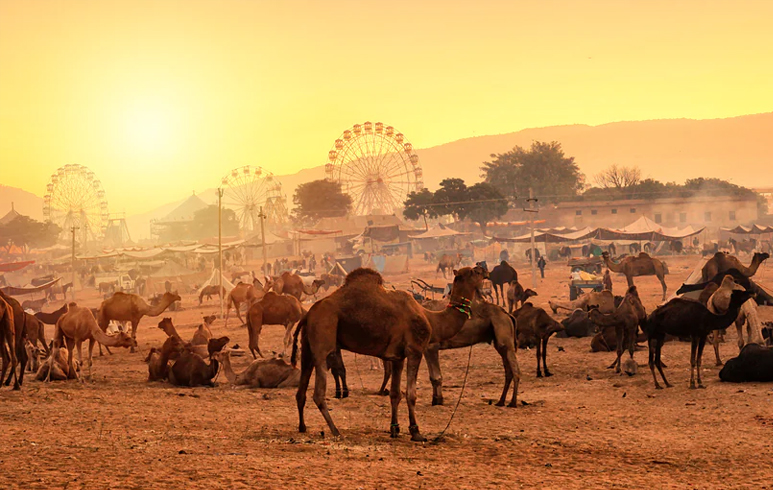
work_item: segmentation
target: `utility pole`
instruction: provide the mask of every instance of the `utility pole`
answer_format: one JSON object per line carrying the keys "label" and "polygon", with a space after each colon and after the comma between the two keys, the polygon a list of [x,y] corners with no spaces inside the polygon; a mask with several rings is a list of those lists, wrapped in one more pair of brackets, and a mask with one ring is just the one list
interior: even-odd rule
{"label": "utility pole", "polygon": [[533,197],[533,192],[532,188],[529,188],[529,199],[528,197],[529,208],[523,211],[530,213],[530,231],[531,235],[530,240],[530,259],[531,265],[532,287],[536,289],[537,288],[536,267],[536,261],[535,256],[536,252],[534,230],[534,214],[539,210],[534,208],[534,203],[538,200]]}
{"label": "utility pole", "polygon": [[220,301],[220,318],[224,318],[224,308],[223,304],[224,300],[222,292],[223,290],[223,265],[222,242],[222,198],[224,192],[222,188],[217,188],[218,200],[218,263],[219,261],[218,274],[219,295]]}
{"label": "utility pole", "polygon": [[263,273],[264,279],[267,275],[267,271],[266,267],[267,261],[267,254],[265,240],[265,228],[264,223],[266,216],[263,211],[263,206],[260,207],[259,215],[261,227],[261,241],[263,264]]}
{"label": "utility pole", "polygon": [[71,226],[72,242],[72,253],[71,257],[72,279],[72,285],[70,289],[71,293],[71,301],[75,303],[75,277],[76,273],[75,268],[76,257],[75,252],[75,232],[80,228],[75,226]]}

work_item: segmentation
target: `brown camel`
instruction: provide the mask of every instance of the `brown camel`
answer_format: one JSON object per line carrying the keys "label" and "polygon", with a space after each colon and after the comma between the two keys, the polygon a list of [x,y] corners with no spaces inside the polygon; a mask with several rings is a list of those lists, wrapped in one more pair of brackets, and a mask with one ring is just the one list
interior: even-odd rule
{"label": "brown camel", "polygon": [[30,309],[34,312],[40,312],[43,306],[45,306],[48,302],[48,298],[44,298],[36,300],[27,300],[23,301],[21,305],[24,310]]}
{"label": "brown camel", "polygon": [[26,334],[26,339],[37,349],[38,342],[47,357],[50,352],[46,341],[44,324],[39,319],[32,315],[30,315],[25,312],[23,316],[24,318],[24,327]]}
{"label": "brown camel", "polygon": [[[0,299],[4,300],[9,309],[3,311],[8,311],[13,322],[13,327],[12,331],[13,343],[8,344],[9,351],[3,355],[10,360],[13,368],[9,370],[8,376],[5,380],[5,385],[9,387],[12,376],[14,379],[14,390],[19,390],[23,382],[27,357],[24,340],[26,337],[26,331],[23,327],[25,313],[20,304],[15,298],[7,295],[0,291]],[[8,337],[8,333],[3,334],[3,330],[0,326],[0,349],[2,349]],[[3,368],[3,372],[0,376],[0,381],[2,381],[5,370]],[[4,316],[1,312],[0,319]],[[15,367],[19,368],[18,373]]]}
{"label": "brown camel", "polygon": [[177,336],[170,336],[165,342],[160,350],[155,348],[151,348],[149,353],[145,360],[148,365],[148,382],[165,380],[168,378],[169,366],[169,362],[174,354],[180,355],[184,349],[184,345],[181,339]]}
{"label": "brown camel", "polygon": [[26,370],[29,372],[35,372],[38,370],[40,363],[40,359],[42,354],[41,349],[35,346],[27,339],[25,339],[25,347],[27,354],[27,359]]}
{"label": "brown camel", "polygon": [[[0,380],[4,379],[6,371],[10,368],[12,374],[14,374],[18,361],[16,353],[16,330],[13,311],[10,305],[2,298],[0,298],[0,352],[2,355],[2,375],[0,375]],[[14,389],[19,389],[15,384]]]}
{"label": "brown camel", "polygon": [[[432,405],[443,405],[442,384],[442,375],[439,359],[439,351],[467,347],[480,343],[487,343],[492,344],[501,357],[505,372],[505,382],[501,397],[495,406],[504,406],[511,383],[513,383],[513,391],[511,400],[508,407],[517,407],[517,395],[520,378],[520,371],[516,356],[517,347],[515,343],[515,326],[513,318],[500,306],[475,299],[472,318],[467,321],[459,332],[452,338],[439,343],[430,343],[424,354],[428,369],[433,390]],[[385,395],[386,385],[391,376],[391,364],[384,361],[384,378],[379,393]],[[441,311],[447,307],[446,302],[433,301],[425,303],[425,308],[436,311]]]}
{"label": "brown camel", "polygon": [[[99,311],[98,319],[99,327],[105,332],[111,320],[120,321],[130,321],[132,329],[131,337],[136,345],[136,330],[143,316],[148,316],[155,317],[161,315],[173,302],[182,300],[178,294],[167,292],[163,294],[159,303],[155,306],[150,306],[139,296],[135,294],[116,292],[112,297],[102,302]],[[134,345],[132,345],[130,352],[134,352]]]}
{"label": "brown camel", "polygon": [[202,289],[199,295],[199,305],[202,305],[203,301],[203,297],[206,296],[208,301],[212,299],[212,296],[225,297],[226,291],[224,286],[213,285],[209,285],[202,288]]}
{"label": "brown camel", "polygon": [[626,278],[628,287],[634,285],[633,278],[638,276],[655,275],[659,280],[662,286],[663,293],[662,300],[666,300],[667,287],[664,276],[669,272],[664,263],[657,259],[652,258],[646,253],[642,252],[637,256],[628,256],[618,263],[613,262],[608,252],[603,252],[602,257],[606,266],[610,271],[624,274]]}
{"label": "brown camel", "polygon": [[320,279],[324,282],[323,287],[326,291],[333,287],[340,287],[343,283],[343,277],[337,274],[330,274],[324,273],[320,275]]}
{"label": "brown camel", "polygon": [[69,373],[68,362],[69,352],[67,348],[61,346],[55,359],[51,363],[51,359],[53,354],[40,363],[36,371],[35,378],[38,381],[65,381],[69,379],[77,379],[77,373],[80,369],[80,366],[77,360],[73,360],[74,370],[71,378]]}
{"label": "brown camel", "polygon": [[240,283],[235,286],[227,296],[226,303],[226,312],[225,327],[227,327],[230,310],[232,305],[240,322],[245,323],[241,316],[240,309],[242,304],[247,304],[248,307],[256,301],[260,300],[270,288],[264,286],[257,278],[253,278],[253,284]]}
{"label": "brown camel", "polygon": [[59,318],[67,312],[67,304],[65,303],[59,309],[49,313],[45,312],[36,312],[34,315],[37,319],[46,324],[51,325],[55,325]]}
{"label": "brown camel", "polygon": [[230,354],[230,350],[224,350],[215,355],[215,359],[221,362],[225,376],[232,385],[237,386],[246,386],[254,388],[279,388],[298,387],[300,378],[300,370],[293,367],[282,359],[254,360],[245,370],[240,373],[235,373],[231,365]]}
{"label": "brown camel", "polygon": [[302,300],[302,295],[315,296],[319,290],[321,286],[325,284],[324,280],[313,280],[311,285],[307,286],[299,275],[285,271],[279,277],[274,279],[273,286],[273,291],[280,294],[287,294],[293,296],[299,300]]}
{"label": "brown camel", "polygon": [[636,286],[630,286],[622,302],[612,314],[603,314],[597,309],[592,309],[589,314],[591,321],[600,327],[614,327],[616,340],[616,360],[608,368],[614,368],[616,373],[621,373],[621,359],[624,349],[628,349],[633,367],[626,370],[627,374],[631,375],[635,374],[636,366],[633,361],[638,327],[646,318],[646,311],[640,300]]}
{"label": "brown camel", "polygon": [[83,365],[82,352],[82,343],[89,339],[88,356],[89,379],[92,379],[92,354],[94,343],[98,342],[106,346],[131,347],[136,346],[136,341],[123,332],[116,335],[108,335],[104,333],[97,323],[90,309],[86,307],[80,307],[73,303],[69,303],[67,312],[57,321],[54,337],[53,351],[49,363],[49,374],[54,361],[58,355],[58,351],[65,341],[67,345],[68,355],[69,376],[73,376],[75,371],[72,364],[73,346],[77,347],[79,364]]}
{"label": "brown camel", "polygon": [[561,309],[567,310],[572,312],[578,309],[585,311],[589,311],[591,307],[595,307],[602,313],[612,313],[615,309],[615,302],[614,297],[611,291],[604,290],[599,292],[593,291],[581,294],[575,301],[569,301],[549,300],[549,306],[555,315]]}
{"label": "brown camel", "polygon": [[755,253],[752,258],[750,265],[746,267],[734,256],[722,252],[718,252],[702,267],[702,282],[707,282],[718,274],[723,273],[731,269],[736,269],[744,276],[748,278],[754,276],[762,263],[769,258],[769,253]]}
{"label": "brown camel", "polygon": [[456,257],[451,255],[445,254],[440,257],[438,265],[436,271],[436,278],[438,272],[442,272],[445,279],[447,276],[447,271],[453,271],[461,262],[463,258],[462,254],[457,254]]}
{"label": "brown camel", "polygon": [[249,349],[256,360],[258,355],[263,356],[259,347],[259,338],[263,325],[284,325],[286,330],[283,343],[283,354],[290,344],[293,327],[303,316],[304,311],[300,301],[294,296],[272,292],[268,292],[260,301],[253,303],[246,315],[246,321],[249,337]]}
{"label": "brown camel", "polygon": [[169,371],[168,378],[171,383],[177,386],[187,386],[191,387],[198,386],[215,386],[212,380],[217,374],[219,367],[218,361],[214,358],[214,354],[220,351],[229,341],[228,336],[215,339],[210,339],[208,343],[209,364],[202,357],[186,348]]}
{"label": "brown camel", "polygon": [[406,395],[409,415],[411,439],[415,441],[426,441],[421,434],[415,417],[416,379],[423,354],[431,340],[441,343],[457,334],[471,315],[472,299],[486,277],[485,269],[465,267],[456,272],[449,297],[449,307],[440,312],[433,312],[423,309],[410,294],[404,291],[388,291],[384,288],[382,276],[372,269],[359,268],[348,274],[344,285],[329,296],[315,303],[301,321],[295,335],[292,358],[294,367],[297,361],[299,332],[303,331],[301,350],[301,378],[296,396],[299,418],[299,432],[305,432],[304,409],[308,385],[313,371],[317,371],[313,398],[334,437],[339,437],[340,433],[330,415],[325,397],[327,368],[331,359],[336,363],[336,349],[340,348],[392,362],[392,378],[390,394],[392,410],[390,436],[397,437],[399,433],[397,411],[401,395],[400,389],[401,377],[406,358],[408,362]]}
{"label": "brown camel", "polygon": [[537,296],[537,293],[531,289],[524,289],[517,280],[509,283],[509,287],[506,294],[507,296],[508,312],[512,313],[513,309],[517,309],[525,303],[530,297]]}
{"label": "brown camel", "polygon": [[544,375],[547,377],[552,376],[548,369],[546,364],[547,346],[549,339],[553,334],[563,330],[563,325],[556,321],[543,309],[538,307],[534,307],[531,303],[527,302],[519,309],[515,311],[512,315],[516,321],[517,337],[517,347],[522,348],[536,346],[537,368],[537,377],[543,377],[540,367],[540,356],[544,369]]}

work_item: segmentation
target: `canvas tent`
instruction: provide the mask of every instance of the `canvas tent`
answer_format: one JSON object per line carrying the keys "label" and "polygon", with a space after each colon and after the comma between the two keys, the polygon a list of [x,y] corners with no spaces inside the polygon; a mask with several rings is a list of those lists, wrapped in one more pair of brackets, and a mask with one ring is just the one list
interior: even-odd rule
{"label": "canvas tent", "polygon": [[418,240],[425,239],[430,239],[462,235],[463,233],[454,230],[450,228],[439,225],[433,227],[422,233],[415,235],[409,235],[409,238]]}
{"label": "canvas tent", "polygon": [[621,229],[599,228],[594,238],[601,240],[621,240],[644,241],[668,241],[681,239],[696,235],[702,232],[705,228],[695,230],[691,225],[681,229],[663,227],[659,224],[643,216],[632,223]]}
{"label": "canvas tent", "polygon": [[769,226],[763,226],[755,224],[747,227],[743,226],[738,226],[734,228],[721,228],[721,231],[734,234],[754,234],[773,233],[773,227]]}
{"label": "canvas tent", "polygon": [[[580,230],[569,231],[561,233],[556,229],[541,231],[535,231],[534,238],[536,243],[557,243],[574,241],[592,238],[598,230],[587,227]],[[511,243],[530,243],[531,239],[531,233],[512,238],[502,237],[489,237],[492,241]]]}

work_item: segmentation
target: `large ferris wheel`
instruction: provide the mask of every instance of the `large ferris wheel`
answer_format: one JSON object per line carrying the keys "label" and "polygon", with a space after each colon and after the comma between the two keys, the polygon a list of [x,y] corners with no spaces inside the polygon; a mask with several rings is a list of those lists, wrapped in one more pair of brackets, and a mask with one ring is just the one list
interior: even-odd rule
{"label": "large ferris wheel", "polygon": [[243,232],[248,233],[260,230],[260,211],[263,207],[267,225],[274,228],[281,227],[287,220],[287,211],[281,185],[278,179],[270,172],[265,170],[260,167],[248,165],[234,169],[223,177],[221,183],[224,189],[223,205],[235,211]]}
{"label": "large ferris wheel", "polygon": [[91,170],[84,166],[75,164],[68,164],[58,169],[51,176],[46,188],[43,211],[46,220],[54,223],[62,228],[62,237],[69,236],[74,226],[78,231],[74,234],[80,238],[81,244],[100,240],[103,236],[109,220],[108,206],[105,193],[99,180]]}
{"label": "large ferris wheel", "polygon": [[354,213],[359,215],[374,214],[392,214],[402,207],[408,193],[421,190],[423,186],[423,178],[418,156],[413,150],[412,144],[392,126],[385,126],[380,122],[364,122],[344,131],[334,144],[328,155],[329,163],[325,165],[327,179],[341,184],[343,191],[351,196]]}

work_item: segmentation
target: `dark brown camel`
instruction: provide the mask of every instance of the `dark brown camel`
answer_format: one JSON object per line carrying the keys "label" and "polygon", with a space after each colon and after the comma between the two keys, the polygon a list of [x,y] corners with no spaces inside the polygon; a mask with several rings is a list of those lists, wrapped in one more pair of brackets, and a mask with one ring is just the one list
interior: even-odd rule
{"label": "dark brown camel", "polygon": [[179,357],[184,348],[184,344],[178,336],[170,336],[165,342],[160,350],[155,348],[151,348],[149,353],[145,360],[148,365],[148,382],[156,381],[160,381],[168,379],[169,367],[169,362],[173,356]]}
{"label": "dark brown camel", "polygon": [[59,318],[66,313],[67,309],[67,304],[65,303],[62,307],[52,312],[47,313],[45,312],[36,312],[34,315],[37,319],[48,325],[55,325]]}
{"label": "dark brown camel", "polygon": [[215,386],[212,380],[217,374],[219,367],[219,363],[213,356],[218,352],[220,352],[229,340],[228,336],[215,339],[210,339],[208,346],[209,356],[209,364],[199,355],[187,349],[186,348],[179,358],[168,372],[168,378],[171,383],[177,386],[187,386],[191,387],[198,386]]}
{"label": "dark brown camel", "polygon": [[[11,307],[4,299],[0,298],[0,354],[2,354],[2,373],[0,376],[0,380],[4,379],[6,371],[10,368],[12,374],[14,374],[18,363],[15,344],[16,334],[13,311]],[[20,389],[15,384],[14,389]]]}
{"label": "dark brown camel", "polygon": [[507,293],[507,300],[508,312],[512,313],[514,309],[518,309],[531,297],[537,296],[537,293],[531,289],[524,289],[522,285],[517,280],[509,283],[509,287]]}
{"label": "dark brown camel", "polygon": [[667,286],[665,280],[665,276],[668,272],[667,268],[664,263],[657,259],[652,258],[646,253],[642,252],[635,256],[629,256],[622,259],[620,263],[613,262],[608,252],[603,252],[602,257],[608,269],[613,272],[624,274],[626,278],[628,287],[635,285],[632,278],[640,276],[655,275],[661,283],[663,292],[662,301],[666,300]]}
{"label": "dark brown camel", "polygon": [[[22,384],[25,372],[24,368],[27,362],[27,355],[24,341],[26,337],[26,329],[18,327],[24,324],[25,313],[19,302],[14,298],[0,291],[0,299],[2,299],[8,304],[11,309],[14,323],[14,338],[16,365],[19,369],[18,373],[15,369],[10,370],[8,376],[5,380],[5,385],[9,387],[12,375],[14,378],[14,390],[19,390]],[[0,374],[0,382],[4,376]],[[10,352],[9,356],[13,357]]]}
{"label": "dark brown camel", "polygon": [[495,266],[490,273],[489,280],[490,278],[495,295],[495,303],[500,305],[500,295],[502,307],[505,305],[506,299],[504,288],[504,285],[518,280],[518,276],[516,270],[509,265],[506,261],[502,261],[499,265]]}
{"label": "dark brown camel", "polygon": [[622,302],[612,314],[603,314],[597,309],[592,309],[589,313],[589,318],[601,328],[614,327],[616,340],[616,360],[608,368],[614,368],[616,373],[621,373],[621,358],[625,349],[629,350],[630,357],[633,361],[636,341],[636,336],[639,326],[646,318],[646,311],[640,300],[636,286],[630,286]]}
{"label": "dark brown camel", "polygon": [[316,370],[314,401],[326,421],[333,436],[339,437],[340,433],[331,418],[325,397],[327,369],[331,360],[336,364],[336,349],[340,348],[392,362],[392,380],[390,392],[392,411],[390,435],[397,438],[399,431],[397,411],[401,395],[400,386],[402,373],[406,358],[408,363],[406,396],[410,423],[411,440],[426,441],[420,432],[415,415],[416,379],[423,354],[431,340],[441,342],[451,338],[460,331],[471,313],[471,300],[487,275],[481,267],[468,268],[456,271],[449,298],[449,307],[440,312],[433,312],[423,309],[410,294],[404,291],[389,291],[384,288],[382,276],[373,270],[361,268],[348,274],[344,285],[329,296],[315,303],[299,324],[293,345],[292,362],[296,366],[299,333],[303,332],[301,350],[301,379],[296,397],[299,417],[299,432],[305,432],[304,410],[307,389],[312,373]]}
{"label": "dark brown camel", "polygon": [[263,325],[283,325],[285,329],[282,353],[286,352],[291,342],[293,326],[300,320],[304,312],[303,308],[299,300],[294,296],[272,292],[268,292],[262,299],[251,306],[246,315],[246,321],[249,337],[249,348],[255,359],[259,356],[263,357],[259,345],[259,338]]}
{"label": "dark brown camel", "polygon": [[548,341],[551,335],[564,329],[563,325],[556,321],[543,309],[535,306],[528,302],[512,314],[516,321],[517,329],[517,344],[518,348],[523,348],[536,346],[537,368],[537,377],[543,376],[540,366],[540,356],[544,370],[544,375],[547,377],[552,376],[548,369],[546,362],[547,348]]}
{"label": "dark brown camel", "polygon": [[691,371],[690,388],[695,389],[695,371],[697,365],[697,388],[703,388],[701,377],[701,359],[707,336],[713,331],[726,329],[736,320],[740,309],[744,302],[753,297],[753,293],[746,291],[733,291],[728,309],[723,315],[712,314],[705,306],[696,301],[679,298],[675,298],[658,308],[650,314],[645,323],[645,330],[648,336],[649,350],[649,365],[656,389],[661,389],[654,370],[656,364],[663,380],[667,387],[671,387],[664,374],[661,362],[661,350],[667,334],[679,337],[691,337],[692,342],[691,351]]}
{"label": "dark brown camel", "polygon": [[736,269],[744,276],[748,278],[754,276],[762,263],[770,257],[768,253],[755,253],[752,258],[750,265],[746,268],[736,257],[718,251],[702,268],[702,282],[707,282],[719,274],[723,273],[731,269]]}

